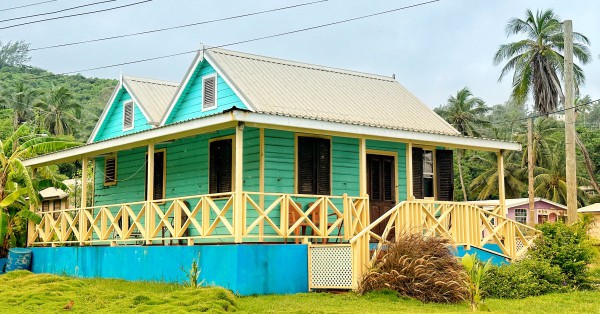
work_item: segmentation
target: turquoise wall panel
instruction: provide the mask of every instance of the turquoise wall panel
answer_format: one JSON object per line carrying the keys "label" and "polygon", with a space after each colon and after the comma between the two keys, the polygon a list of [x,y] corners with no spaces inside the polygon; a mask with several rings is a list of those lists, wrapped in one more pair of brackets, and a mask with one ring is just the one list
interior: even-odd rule
{"label": "turquoise wall panel", "polygon": [[397,188],[398,194],[398,199],[400,202],[407,199],[407,193],[406,186],[407,182],[406,165],[406,144],[402,143],[382,141],[372,140],[367,140],[366,142],[367,150],[378,150],[383,151],[392,152],[397,154],[397,180],[398,184]]}
{"label": "turquoise wall panel", "polygon": [[359,196],[360,175],[359,166],[359,140],[354,138],[332,137],[332,195],[342,195],[346,193],[350,196]]}
{"label": "turquoise wall panel", "polygon": [[247,109],[243,103],[221,76],[217,75],[217,108],[202,112],[202,80],[204,76],[215,74],[216,70],[206,61],[202,61],[194,71],[188,83],[184,88],[170,115],[166,120],[166,124],[197,118],[225,111],[234,107],[240,109]]}
{"label": "turquoise wall panel", "polygon": [[33,248],[32,271],[36,273],[49,273],[88,278],[116,278],[128,280],[182,283],[187,280],[181,268],[189,269],[193,259],[199,258],[199,266],[201,270],[201,279],[208,285],[221,286],[241,295],[264,294],[282,294],[308,292],[308,268],[307,245],[287,245],[212,245],[180,246],[141,246]]}
{"label": "turquoise wall panel", "polygon": [[115,98],[115,101],[110,106],[106,116],[93,141],[95,142],[112,138],[145,130],[150,129],[151,127],[137,104],[134,103],[134,126],[133,130],[123,131],[123,103],[132,99],[128,92],[122,87]]}

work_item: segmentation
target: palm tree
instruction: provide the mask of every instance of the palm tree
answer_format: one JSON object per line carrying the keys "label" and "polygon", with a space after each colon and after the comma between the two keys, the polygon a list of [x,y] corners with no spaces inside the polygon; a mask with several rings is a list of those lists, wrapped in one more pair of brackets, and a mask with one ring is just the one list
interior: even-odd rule
{"label": "palm tree", "polygon": [[[30,134],[29,129],[27,125],[22,125],[5,141],[0,141],[0,256],[4,256],[10,244],[11,232],[19,217],[23,219],[30,219],[39,223],[40,217],[29,210],[27,206],[28,201],[36,205],[39,201],[37,188],[28,171],[21,160],[39,154],[43,154],[79,145],[78,143],[50,137],[43,137]],[[24,200],[26,195],[29,201]]]}
{"label": "palm tree", "polygon": [[[533,155],[533,165],[545,165],[546,161],[545,158],[550,150],[555,146],[558,140],[551,136],[561,129],[559,122],[551,118],[543,117],[534,121],[532,133],[533,141],[532,145]],[[520,134],[517,140],[521,143],[527,143],[527,134]],[[522,154],[522,165],[526,168],[527,160],[527,154]]]}
{"label": "palm tree", "polygon": [[[482,166],[484,170],[480,175],[473,179],[469,187],[471,191],[471,196],[479,200],[484,200],[496,195],[499,191],[498,184],[498,160],[496,154],[492,152],[488,152],[475,155],[470,160],[477,163]],[[522,167],[516,162],[519,158],[518,153],[512,152],[506,156],[504,164],[505,168],[505,193],[508,198],[520,198],[527,187],[523,180],[526,175],[526,169]]]}
{"label": "palm tree", "polygon": [[[525,13],[525,19],[511,18],[506,26],[507,36],[522,34],[527,38],[514,42],[501,45],[495,55],[493,61],[497,65],[506,60],[499,79],[500,82],[508,73],[513,72],[513,83],[512,98],[522,104],[533,93],[534,109],[541,114],[547,114],[556,110],[558,106],[558,98],[562,96],[559,74],[563,75],[564,67],[564,58],[562,54],[564,47],[564,35],[563,26],[558,17],[552,10],[537,11],[535,15],[528,9]],[[591,55],[588,48],[589,40],[581,33],[573,32],[573,54],[581,63],[585,64],[591,61]],[[583,71],[578,65],[574,64],[574,75],[576,87],[580,85],[586,80]]]}
{"label": "palm tree", "polygon": [[78,121],[81,114],[81,106],[73,100],[73,96],[70,90],[64,87],[53,87],[36,105],[40,110],[41,125],[55,135],[63,135],[72,133],[72,125]]}
{"label": "palm tree", "polygon": [[[480,98],[474,96],[466,86],[462,89],[457,91],[456,95],[449,97],[446,105],[436,110],[436,111],[458,130],[463,136],[480,136],[478,129],[482,126],[489,125],[489,122],[480,117],[490,109],[485,106],[485,102]],[[459,148],[458,153],[458,163],[459,176],[461,187],[463,193],[464,201],[468,200],[463,178],[463,174],[461,162],[465,151]]]}
{"label": "palm tree", "polygon": [[37,91],[31,89],[22,82],[17,82],[13,89],[4,89],[0,98],[0,104],[5,108],[13,109],[13,132],[32,115],[32,108],[38,96]]}

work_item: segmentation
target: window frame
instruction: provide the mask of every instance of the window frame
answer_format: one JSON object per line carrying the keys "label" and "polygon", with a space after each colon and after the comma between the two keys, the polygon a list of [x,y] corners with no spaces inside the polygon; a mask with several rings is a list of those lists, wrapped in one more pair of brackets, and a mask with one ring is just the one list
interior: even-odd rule
{"label": "window frame", "polygon": [[[515,208],[514,214],[515,220],[516,222],[524,224],[527,224],[528,212],[528,210],[524,208]],[[524,222],[519,221],[517,218],[523,218],[525,219]],[[521,214],[524,213],[524,216]]]}
{"label": "window frame", "polygon": [[[299,154],[298,156],[299,148],[299,138],[302,137],[315,138],[328,140],[330,145],[329,146],[329,193],[324,195],[332,195],[333,185],[333,142],[331,136],[315,134],[299,133],[295,133],[294,150],[294,194],[300,194],[298,185],[299,173]],[[319,193],[314,195],[320,195]],[[304,195],[309,195],[308,193]]]}
{"label": "window frame", "polygon": [[[421,146],[423,153],[423,163],[422,161],[423,167],[422,173],[423,187],[423,199],[430,199],[437,200],[437,181],[436,156],[436,147],[425,146]],[[431,152],[432,173],[426,173],[425,170],[426,165],[425,158],[426,152]],[[425,196],[425,179],[432,179],[432,190],[433,196]],[[425,176],[431,174],[431,177],[427,177]]]}
{"label": "window frame", "polygon": [[[118,173],[118,156],[115,154],[112,154],[104,156],[104,173],[103,171],[104,176],[103,180],[104,186],[113,186],[117,185],[118,179],[117,181]],[[107,160],[109,159],[114,159],[114,176],[113,181],[107,181]]]}
{"label": "window frame", "polygon": [[[366,155],[377,155],[388,156],[393,157],[394,163],[393,161],[394,170],[393,174],[394,178],[394,200],[397,204],[399,201],[399,173],[398,154],[397,152],[381,150],[366,149]],[[367,185],[369,184],[367,181]]]}
{"label": "window frame", "polygon": [[[129,131],[134,129],[135,127],[135,105],[133,100],[128,100],[123,103],[123,112],[122,127],[122,131]],[[127,105],[131,105],[131,126],[129,127],[128,128],[125,124],[126,119],[125,118],[126,111],[125,109]]]}
{"label": "window frame", "polygon": [[231,190],[228,192],[216,192],[219,193],[233,193],[235,190],[236,175],[235,170],[235,158],[236,154],[235,135],[231,135],[229,136],[225,136],[213,138],[208,140],[208,160],[207,193],[210,194],[216,194],[214,193],[210,193],[211,189],[211,185],[210,181],[211,175],[211,143],[224,140],[231,140],[231,172]]}
{"label": "window frame", "polygon": [[[155,156],[157,153],[163,153],[163,163],[162,194],[162,198],[158,199],[153,198],[153,202],[167,198],[166,197],[166,193],[167,163],[167,155],[166,148],[162,148],[160,149],[156,149],[154,152]],[[147,183],[148,167],[146,163],[146,173],[144,187],[145,185],[144,194],[144,199],[147,200]],[[146,162],[148,157],[148,153],[147,151],[145,155],[146,160]],[[158,204],[164,204],[164,200],[163,202],[159,202]],[[156,156],[155,157],[155,164],[156,162]]]}
{"label": "window frame", "polygon": [[[217,73],[211,73],[213,74],[209,74],[202,77],[202,84],[201,105],[200,103],[202,112],[213,110],[217,108],[218,106],[218,77]],[[214,92],[214,104],[210,107],[205,107],[204,105],[205,93],[205,82],[210,79],[212,79],[213,77],[215,81]]]}

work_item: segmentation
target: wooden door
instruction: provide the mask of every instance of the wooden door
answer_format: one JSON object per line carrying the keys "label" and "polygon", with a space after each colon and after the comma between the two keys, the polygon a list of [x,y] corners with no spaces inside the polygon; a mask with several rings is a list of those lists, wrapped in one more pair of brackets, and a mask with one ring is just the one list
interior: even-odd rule
{"label": "wooden door", "polygon": [[[367,190],[369,195],[370,209],[370,218],[371,222],[375,221],[394,206],[396,205],[395,166],[395,160],[393,156],[367,154]],[[373,231],[381,236],[387,223],[387,220],[374,227]]]}

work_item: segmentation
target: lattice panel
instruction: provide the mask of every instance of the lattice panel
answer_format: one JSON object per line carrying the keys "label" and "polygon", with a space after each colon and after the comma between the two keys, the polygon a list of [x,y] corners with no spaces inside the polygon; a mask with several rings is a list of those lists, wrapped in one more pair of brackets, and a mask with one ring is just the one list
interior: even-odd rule
{"label": "lattice panel", "polygon": [[518,252],[522,249],[523,249],[525,245],[524,244],[521,239],[516,239],[516,251]]}
{"label": "lattice panel", "polygon": [[309,248],[310,264],[309,285],[311,289],[326,289],[334,288],[352,289],[352,251],[350,245],[311,245]]}

